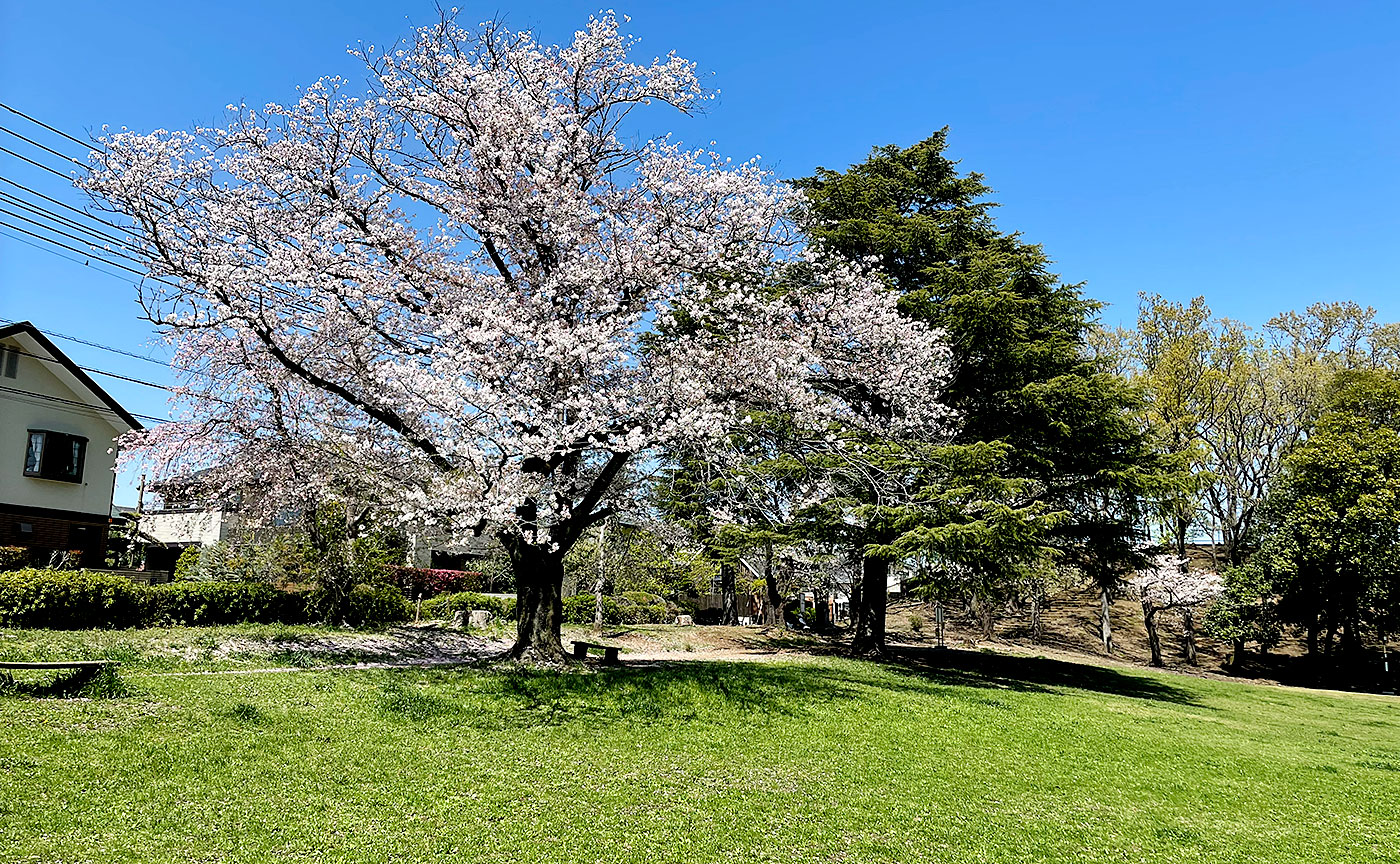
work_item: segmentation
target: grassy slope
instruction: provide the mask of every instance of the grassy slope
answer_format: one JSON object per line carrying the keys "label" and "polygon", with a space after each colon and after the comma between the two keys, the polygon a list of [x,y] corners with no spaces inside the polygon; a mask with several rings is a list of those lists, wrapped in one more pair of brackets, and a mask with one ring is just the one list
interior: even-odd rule
{"label": "grassy slope", "polygon": [[[167,677],[150,674],[170,667],[134,651],[126,678],[135,696],[98,702],[0,698],[0,859],[7,861],[724,861],[1400,861],[1400,708],[1394,699],[1315,693],[959,652],[915,652],[893,667],[833,659],[775,663],[684,663],[570,674],[435,669]],[[163,644],[183,636],[140,637]]]}

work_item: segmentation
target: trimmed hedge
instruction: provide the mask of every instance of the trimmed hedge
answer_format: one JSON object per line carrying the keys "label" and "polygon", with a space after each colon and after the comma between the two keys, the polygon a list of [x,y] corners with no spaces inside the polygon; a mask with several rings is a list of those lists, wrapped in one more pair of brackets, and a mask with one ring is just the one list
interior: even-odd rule
{"label": "trimmed hedge", "polygon": [[[621,596],[606,596],[602,597],[603,613],[603,623],[612,625],[659,624],[671,622],[675,618],[665,601],[658,596],[639,592],[628,592]],[[580,594],[563,599],[563,623],[578,625],[593,624],[597,601],[594,594]]]}
{"label": "trimmed hedge", "polygon": [[362,627],[402,622],[410,617],[410,608],[402,593],[392,587],[359,585],[338,601],[323,591],[285,591],[266,584],[241,582],[180,582],[151,586],[135,583],[122,576],[91,571],[28,569],[0,573],[0,626],[61,629],[109,629],[146,626],[235,624],[247,622],[300,624],[315,621]]}
{"label": "trimmed hedge", "polygon": [[175,582],[147,587],[147,608],[143,622],[185,625],[219,625],[248,622],[253,623],[307,623],[310,592],[288,592],[260,583],[230,582]]}
{"label": "trimmed hedge", "polygon": [[391,586],[373,586],[366,584],[357,584],[345,595],[337,600],[324,592],[311,592],[304,606],[307,616],[313,620],[345,624],[355,628],[380,626],[407,621],[411,616],[411,607],[401,591]]}
{"label": "trimmed hedge", "polygon": [[62,629],[119,628],[138,626],[145,620],[150,587],[139,585],[121,576],[84,571],[65,571],[41,569],[23,569],[0,574],[0,626]]}
{"label": "trimmed hedge", "polygon": [[[660,596],[639,592],[631,592],[622,596],[603,596],[604,623],[613,625],[626,624],[652,624],[669,623],[675,616]],[[516,616],[516,600],[512,597],[502,597],[470,592],[458,592],[437,596],[422,603],[422,617],[429,619],[449,620],[458,611],[469,612],[474,609],[485,609],[497,617],[514,620]],[[592,624],[596,602],[593,594],[581,594],[562,599],[562,620],[564,624],[580,625]]]}
{"label": "trimmed hedge", "polygon": [[514,620],[516,616],[516,601],[514,597],[501,597],[471,592],[458,592],[436,596],[422,603],[422,617],[432,619],[450,620],[457,611],[469,612],[475,609],[487,610],[498,618]]}

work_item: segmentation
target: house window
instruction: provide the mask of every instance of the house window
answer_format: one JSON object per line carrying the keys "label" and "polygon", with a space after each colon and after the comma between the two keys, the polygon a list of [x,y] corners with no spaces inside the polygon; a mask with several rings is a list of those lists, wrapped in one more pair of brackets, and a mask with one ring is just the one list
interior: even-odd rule
{"label": "house window", "polygon": [[87,438],[45,430],[29,430],[28,446],[26,452],[24,471],[25,476],[75,483],[82,481],[83,470]]}
{"label": "house window", "polygon": [[17,368],[20,352],[15,349],[9,348],[0,348],[0,370],[6,378],[15,379],[17,376]]}

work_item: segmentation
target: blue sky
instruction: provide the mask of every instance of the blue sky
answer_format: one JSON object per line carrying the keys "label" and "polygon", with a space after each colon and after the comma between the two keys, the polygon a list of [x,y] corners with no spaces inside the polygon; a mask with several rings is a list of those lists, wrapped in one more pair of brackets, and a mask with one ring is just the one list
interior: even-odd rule
{"label": "blue sky", "polygon": [[[1063,276],[1110,305],[1103,315],[1110,324],[1131,320],[1139,290],[1182,299],[1203,293],[1217,312],[1257,325],[1278,311],[1332,298],[1375,305],[1385,320],[1400,319],[1395,251],[1400,229],[1400,105],[1400,5],[1383,3],[1132,3],[814,2],[802,3],[725,2],[616,4],[649,55],[673,50],[697,63],[721,94],[704,117],[675,119],[676,136],[741,159],[757,154],[782,176],[803,176],[819,165],[842,169],[880,143],[909,144],[948,124],[951,154],[997,189],[1000,223],[1045,246]],[[103,124],[146,130],[217,122],[225,104],[291,100],[297,87],[329,73],[362,78],[345,46],[360,41],[386,45],[437,14],[428,2],[123,3],[117,16],[109,3],[0,2],[0,100],[79,137]],[[0,235],[0,315],[158,358],[128,284]],[[462,6],[468,22],[499,15],[552,41],[563,41],[600,6],[595,2],[498,2]],[[157,365],[64,343],[80,363],[158,381],[170,379]],[[0,153],[0,174],[77,205],[81,199],[60,180]],[[109,389],[133,411],[163,415],[163,393],[114,381]],[[0,124],[27,134],[24,121],[0,111]],[[2,132],[0,146],[20,149]]]}

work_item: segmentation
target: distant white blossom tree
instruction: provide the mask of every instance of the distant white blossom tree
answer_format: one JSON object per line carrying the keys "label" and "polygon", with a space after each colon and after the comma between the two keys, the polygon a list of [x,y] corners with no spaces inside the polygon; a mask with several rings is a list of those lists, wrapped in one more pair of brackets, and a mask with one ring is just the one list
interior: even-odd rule
{"label": "distant white blossom tree", "polygon": [[130,225],[149,264],[139,297],[149,318],[171,334],[182,376],[176,421],[142,435],[136,454],[167,476],[210,465],[209,484],[258,492],[274,507],[320,495],[374,502],[406,523],[455,536],[494,531],[511,557],[519,591],[518,655],[559,658],[562,556],[587,528],[629,502],[623,468],[649,466],[670,442],[720,442],[758,405],[816,428],[834,421],[903,431],[934,428],[944,420],[935,398],[949,359],[938,333],[902,317],[879,280],[821,262],[793,233],[786,218],[796,196],[757,167],[661,140],[631,140],[633,113],[650,105],[690,112],[704,97],[692,64],[673,55],[636,64],[613,16],[604,14],[560,48],[491,22],[466,30],[447,18],[385,54],[364,48],[369,92],[354,96],[341,78],[321,79],[291,105],[233,106],[226,127],[106,135],[85,185],[94,200]]}
{"label": "distant white blossom tree", "polygon": [[1223,581],[1220,575],[1212,571],[1190,568],[1186,558],[1168,555],[1158,555],[1153,558],[1148,568],[1138,572],[1128,581],[1136,590],[1142,605],[1152,664],[1158,666],[1164,665],[1160,637],[1157,627],[1157,615],[1162,611],[1177,609],[1182,613],[1185,638],[1186,660],[1193,665],[1196,661],[1193,614],[1196,609],[1211,601],[1223,592]]}

